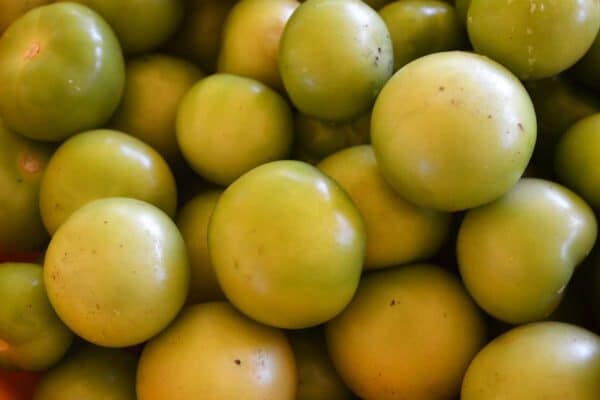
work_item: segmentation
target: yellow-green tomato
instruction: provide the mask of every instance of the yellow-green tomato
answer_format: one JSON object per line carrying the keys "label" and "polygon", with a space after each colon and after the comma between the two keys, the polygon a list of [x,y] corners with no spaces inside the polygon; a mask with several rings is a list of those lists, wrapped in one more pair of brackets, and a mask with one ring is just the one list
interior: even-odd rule
{"label": "yellow-green tomato", "polygon": [[0,330],[0,368],[30,370],[44,370],[53,365],[61,359],[68,349],[73,338],[73,334],[56,315],[48,299],[44,285],[42,267],[36,264],[18,263],[0,263]]}
{"label": "yellow-green tomato", "polygon": [[124,83],[124,62],[119,43],[110,26],[96,13],[84,6],[72,3],[58,3],[39,7],[28,12],[12,24],[0,38],[0,85],[2,92],[0,99],[0,116],[9,128],[32,139],[47,141],[60,141],[78,132],[99,127],[108,120],[120,101]]}
{"label": "yellow-green tomato", "polygon": [[274,326],[293,329],[313,326],[331,319],[349,303],[358,285],[365,253],[365,227],[359,212],[348,196],[338,184],[314,167],[305,163],[287,160],[268,163],[250,171],[227,188],[217,203],[210,221],[208,238],[210,255],[220,284],[227,298],[240,310],[255,320]]}
{"label": "yellow-green tomato", "polygon": [[293,117],[290,107],[281,95],[258,81],[230,74],[215,74],[196,83],[181,101],[177,116],[176,129],[177,139],[183,155],[193,169],[203,177],[217,184],[228,185],[246,172],[262,164],[287,157],[290,152],[293,139]]}
{"label": "yellow-green tomato", "polygon": [[449,399],[458,394],[463,375],[472,359],[483,345],[485,338],[485,327],[483,317],[462,286],[454,276],[438,266],[418,264],[369,273],[362,278],[359,288],[352,302],[341,314],[326,325],[326,334],[329,353],[337,370],[353,392],[365,400],[394,400],[405,399],[416,400]]}
{"label": "yellow-green tomato", "polygon": [[419,207],[408,202],[394,192],[381,175],[372,148],[366,145],[349,148],[333,154],[319,163],[317,167],[342,186],[352,199],[361,213],[366,225],[367,241],[365,264],[366,269],[389,267],[430,257],[437,251],[447,236],[450,220],[450,214]]}
{"label": "yellow-green tomato", "polygon": [[177,58],[159,54],[137,57],[129,60],[126,66],[126,81],[123,96],[119,107],[113,116],[110,125],[114,129],[125,132],[138,138],[150,145],[168,160],[174,160],[179,153],[175,130],[176,113],[180,102],[185,94],[204,74],[190,62]]}
{"label": "yellow-green tomato", "polygon": [[87,345],[69,355],[57,365],[45,373],[34,393],[33,400],[136,400],[135,385],[135,378],[137,361],[134,355],[123,350],[103,348]]}
{"label": "yellow-green tomato", "polygon": [[334,123],[310,117],[301,113],[297,113],[295,119],[295,134],[294,153],[302,158],[299,160],[310,162],[317,162],[330,155],[338,151],[348,147],[369,143],[370,139],[370,112],[356,120],[349,123]]}
{"label": "yellow-green tomato", "polygon": [[397,70],[409,62],[428,54],[437,52],[460,49],[464,46],[465,38],[464,28],[460,22],[454,7],[440,0],[406,0],[390,3],[378,12],[386,24],[392,38],[394,59],[394,69]]}
{"label": "yellow-green tomato", "polygon": [[180,24],[176,33],[166,45],[169,50],[198,64],[205,72],[210,73],[215,71],[218,54],[221,47],[222,35],[223,28],[227,15],[237,0],[187,0],[184,17]]}
{"label": "yellow-green tomato", "polygon": [[402,197],[422,207],[451,211],[465,210],[488,202],[500,196],[516,183],[523,173],[533,152],[536,136],[536,118],[531,100],[519,80],[502,66],[484,57],[474,54],[456,51],[432,54],[413,61],[397,72],[386,85],[377,99],[371,118],[371,141],[383,176]]}
{"label": "yellow-green tomato", "polygon": [[594,92],[578,84],[561,76],[536,81],[527,82],[526,87],[535,107],[538,129],[536,145],[533,156],[533,160],[538,166],[551,171],[556,151],[556,146],[560,138],[574,123],[583,118],[600,112],[600,100]]}
{"label": "yellow-green tomato", "polygon": [[219,300],[224,298],[213,268],[208,249],[208,227],[211,215],[222,191],[216,190],[210,190],[202,193],[193,198],[184,205],[177,217],[177,225],[186,244],[190,265],[190,284],[189,301],[194,303],[212,300]]}
{"label": "yellow-green tomato", "polygon": [[297,378],[293,352],[285,336],[280,330],[262,325],[249,319],[226,302],[210,302],[185,308],[175,322],[145,346],[139,364],[137,375],[137,394],[139,400],[185,400],[194,399],[295,400]]}
{"label": "yellow-green tomato", "polygon": [[300,3],[295,0],[242,0],[234,6],[226,20],[223,33],[223,41],[218,61],[218,71],[253,78],[277,90],[283,89],[278,66],[278,52],[281,35],[288,20]]}
{"label": "yellow-green tomato", "polygon": [[462,387],[461,400],[529,400],[536,399],[559,400],[595,400],[600,398],[600,339],[597,335],[578,326],[555,322],[541,322],[518,327],[497,338],[486,346],[476,357],[468,368]]}
{"label": "yellow-green tomato", "polygon": [[107,198],[91,202],[74,212],[53,236],[45,256],[44,267],[44,280],[50,301],[60,318],[78,335],[89,342],[108,347],[124,347],[140,343],[147,340],[165,328],[174,318],[186,300],[189,284],[189,267],[185,244],[176,226],[167,215],[157,208],[140,200],[125,198]]}
{"label": "yellow-green tomato", "polygon": [[294,353],[298,374],[298,385],[295,400],[350,400],[355,399],[353,395],[343,382],[336,371],[328,355],[322,327],[291,331],[288,334]]}
{"label": "yellow-green tomato", "polygon": [[581,120],[571,127],[562,137],[557,147],[555,162],[555,168],[560,181],[582,196],[593,207],[600,210],[600,170],[597,165],[600,158],[600,114],[597,113]]}
{"label": "yellow-green tomato", "polygon": [[391,39],[385,24],[378,14],[360,0],[308,0],[299,7],[289,20],[282,35],[279,51],[279,68],[285,88],[292,102],[302,113],[324,120],[343,122],[353,120],[368,112],[381,88],[393,73],[393,52]]}
{"label": "yellow-green tomato", "polygon": [[131,54],[151,51],[166,41],[175,31],[183,16],[184,0],[58,0],[80,3],[96,11],[109,23],[116,33],[125,53]]}
{"label": "yellow-green tomato", "polygon": [[6,28],[15,20],[22,15],[33,8],[51,3],[53,0],[0,0],[0,36]]}
{"label": "yellow-green tomato", "polygon": [[167,163],[154,149],[136,138],[121,132],[110,130],[96,130],[78,134],[63,143],[53,155],[49,162],[42,180],[40,191],[40,208],[44,225],[51,234],[76,210],[83,205],[96,199],[108,197],[127,197],[136,198],[153,204],[172,217],[175,213],[177,198],[175,181]]}
{"label": "yellow-green tomato", "polygon": [[44,171],[53,151],[51,146],[35,142],[8,130],[0,118],[0,253],[19,253],[40,250],[48,240],[48,236],[42,222],[39,207],[39,189]]}
{"label": "yellow-green tomato", "polygon": [[593,211],[579,196],[562,186],[546,180],[525,178],[500,199],[468,212],[460,227],[457,248],[460,273],[467,288],[477,303],[486,311],[499,320],[515,324],[540,320],[551,314],[557,306],[576,266],[589,254],[595,242],[597,234],[597,224]]}
{"label": "yellow-green tomato", "polygon": [[554,0],[550,1],[534,0],[472,0],[468,9],[467,26],[470,40],[476,52],[490,57],[504,65],[522,79],[539,79],[553,76],[571,67],[585,54],[592,44],[600,27],[600,3],[596,0]]}

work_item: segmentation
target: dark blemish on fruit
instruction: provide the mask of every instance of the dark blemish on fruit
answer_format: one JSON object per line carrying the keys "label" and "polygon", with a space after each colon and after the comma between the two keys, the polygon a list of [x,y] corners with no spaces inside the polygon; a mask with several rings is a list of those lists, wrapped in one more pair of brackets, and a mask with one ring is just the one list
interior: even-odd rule
{"label": "dark blemish on fruit", "polygon": [[520,130],[523,131],[524,131],[524,127],[523,127],[522,123],[519,122],[517,125]]}
{"label": "dark blemish on fruit", "polygon": [[439,86],[438,90],[441,92],[445,91],[445,87],[443,86]]}
{"label": "dark blemish on fruit", "polygon": [[104,220],[103,223],[106,224],[109,222],[106,220]]}
{"label": "dark blemish on fruit", "polygon": [[119,247],[122,248],[123,248],[123,244],[119,244]]}
{"label": "dark blemish on fruit", "polygon": [[95,305],[97,310],[100,310],[100,306],[101,305],[97,304]]}
{"label": "dark blemish on fruit", "polygon": [[488,114],[487,118],[490,119],[492,119],[492,115],[490,114]]}
{"label": "dark blemish on fruit", "polygon": [[239,365],[237,366],[241,365],[241,360],[239,359],[235,359],[234,361],[236,365]]}
{"label": "dark blemish on fruit", "polygon": [[17,183],[22,183],[23,180],[20,178],[18,178],[17,181]]}
{"label": "dark blemish on fruit", "polygon": [[30,154],[22,154],[19,160],[19,164],[23,171],[29,174],[35,174],[41,171],[42,167],[42,163],[35,157]]}
{"label": "dark blemish on fruit", "polygon": [[395,299],[392,299],[390,303],[390,306],[395,306],[396,304],[396,303]]}
{"label": "dark blemish on fruit", "polygon": [[381,47],[378,47],[377,49],[378,53],[381,53],[382,52]]}

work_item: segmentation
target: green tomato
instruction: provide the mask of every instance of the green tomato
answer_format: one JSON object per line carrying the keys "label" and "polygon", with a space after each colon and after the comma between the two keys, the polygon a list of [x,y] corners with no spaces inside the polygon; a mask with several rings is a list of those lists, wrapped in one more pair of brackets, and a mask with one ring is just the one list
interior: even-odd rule
{"label": "green tomato", "polygon": [[0,36],[10,24],[28,11],[34,8],[51,3],[54,0],[0,0]]}
{"label": "green tomato", "polygon": [[600,395],[600,337],[578,326],[554,322],[541,322],[518,327],[499,337],[490,343],[478,354],[469,367],[462,386],[461,400],[496,400],[500,399],[521,400],[543,399],[554,400],[597,400]]}
{"label": "green tomato", "polygon": [[288,334],[294,352],[295,360],[298,372],[298,385],[295,400],[350,400],[355,399],[353,395],[342,381],[335,369],[328,355],[322,327],[303,330],[291,331]]}
{"label": "green tomato", "polygon": [[53,148],[47,145],[41,144],[25,138],[8,130],[0,118],[0,254],[20,253],[40,250],[48,240],[48,236],[43,225],[39,209],[39,187],[46,165],[52,154]]}
{"label": "green tomato", "polygon": [[369,269],[389,267],[431,257],[441,246],[449,231],[450,214],[422,208],[408,202],[394,192],[381,175],[371,146],[362,145],[343,150],[330,156],[319,163],[318,167],[342,186],[353,200],[365,221],[367,238],[365,268]]}
{"label": "green tomato", "polygon": [[68,356],[60,363],[45,373],[36,390],[32,400],[136,400],[135,387],[135,378],[137,361],[134,355],[122,350],[101,348],[88,345]]}
{"label": "green tomato", "polygon": [[349,123],[333,123],[317,119],[297,112],[295,119],[295,145],[294,152],[298,155],[300,160],[315,163],[332,154],[338,151],[348,147],[369,143],[370,137],[370,113],[366,114],[357,120]]}
{"label": "green tomato", "polygon": [[210,302],[185,308],[175,322],[145,346],[139,364],[137,375],[137,392],[139,400],[171,399],[176,400],[198,399],[293,400],[295,396],[297,378],[293,352],[284,335],[280,330],[262,325],[249,319],[224,302]]}
{"label": "green tomato", "polygon": [[113,116],[110,125],[114,129],[133,135],[151,146],[168,160],[175,160],[179,153],[175,130],[177,109],[185,93],[199,80],[204,77],[203,73],[192,64],[184,60],[169,56],[156,54],[132,59],[126,64],[126,81],[123,96],[119,107]]}
{"label": "green tomato", "polygon": [[138,200],[125,198],[108,198],[94,201],[76,210],[55,233],[46,252],[44,267],[44,280],[50,301],[60,318],[79,336],[92,343],[109,347],[122,347],[134,345],[147,340],[165,328],[174,318],[184,303],[187,296],[189,284],[189,266],[184,242],[177,228],[167,215],[154,206]]}
{"label": "green tomato", "polygon": [[226,20],[223,33],[223,41],[218,61],[218,71],[243,76],[257,80],[277,90],[284,90],[278,67],[278,52],[281,35],[288,20],[300,3],[295,0],[242,0],[234,6]]}
{"label": "green tomato", "polygon": [[600,27],[600,3],[596,0],[570,0],[550,1],[528,0],[472,0],[468,9],[467,26],[470,39],[476,52],[490,57],[503,64],[523,80],[539,79],[553,76],[571,67],[585,54],[592,44]]}
{"label": "green tomato", "polygon": [[562,137],[557,147],[555,162],[555,168],[560,181],[582,196],[593,208],[600,209],[600,170],[597,163],[600,158],[600,112],[581,120],[572,126]]}
{"label": "green tomato", "polygon": [[458,394],[462,378],[471,360],[483,345],[485,338],[485,326],[483,317],[462,286],[453,275],[438,266],[419,264],[369,273],[362,278],[359,288],[352,302],[341,314],[326,325],[326,334],[329,352],[337,370],[353,392],[364,399],[390,400],[403,399],[418,400],[449,399]]}
{"label": "green tomato", "polygon": [[391,39],[385,24],[375,11],[359,0],[308,0],[299,7],[287,23],[282,37],[279,50],[279,68],[285,88],[292,102],[302,113],[324,120],[342,122],[353,120],[368,112],[381,88],[393,73],[393,52]]}
{"label": "green tomato", "polygon": [[466,36],[455,10],[450,4],[437,0],[405,0],[394,2],[382,8],[379,12],[389,31],[393,45],[394,63],[394,70],[397,70],[411,61],[428,54],[437,52],[460,49],[464,47]]}
{"label": "green tomato", "polygon": [[90,201],[107,197],[127,197],[136,198],[150,203],[160,208],[170,216],[174,216],[177,203],[175,180],[166,162],[155,150],[138,139],[117,131],[107,130],[97,130],[82,133],[74,136],[62,144],[50,159],[41,183],[40,194],[40,207],[44,225],[52,235],[64,221],[77,209]]}
{"label": "green tomato", "polygon": [[538,128],[536,147],[533,156],[533,161],[541,168],[551,171],[555,155],[556,146],[561,136],[577,121],[592,114],[600,112],[600,100],[595,93],[581,86],[562,77],[558,76],[548,79],[528,82],[526,87],[532,99],[536,113]]}
{"label": "green tomato", "polygon": [[464,210],[489,202],[500,196],[516,183],[523,173],[533,152],[536,136],[535,112],[531,100],[521,83],[507,70],[500,65],[482,56],[464,52],[444,52],[426,56],[412,62],[397,72],[386,85],[377,99],[372,115],[371,140],[383,176],[402,197],[422,207],[450,211]]}
{"label": "green tomato", "polygon": [[183,16],[183,0],[58,0],[80,3],[96,11],[108,22],[115,32],[125,53],[130,54],[147,52],[155,49],[166,41],[175,31]]}
{"label": "green tomato", "polygon": [[183,206],[177,217],[177,225],[186,244],[191,269],[189,301],[195,303],[207,301],[224,299],[224,295],[218,283],[210,257],[208,247],[208,228],[210,219],[215,206],[222,193],[220,190],[210,190],[202,193],[193,198]]}
{"label": "green tomato", "polygon": [[228,74],[216,74],[202,80],[191,88],[181,102],[177,116],[177,139],[183,155],[193,169],[204,178],[221,185],[228,185],[249,170],[267,162],[286,158],[290,152],[293,139],[293,117],[290,107],[281,95],[259,82],[251,79]]}
{"label": "green tomato", "polygon": [[468,212],[459,230],[457,249],[460,273],[467,288],[477,303],[490,314],[500,320],[515,324],[540,320],[551,314],[557,306],[576,266],[589,254],[595,242],[597,234],[597,223],[593,212],[587,204],[573,192],[553,182],[537,179],[525,178],[499,200]]}
{"label": "green tomato", "polygon": [[0,368],[30,370],[44,370],[59,361],[67,351],[74,336],[57,316],[49,302],[43,282],[43,271],[40,265],[24,263],[2,263],[0,267],[0,327]]}
{"label": "green tomato", "polygon": [[196,63],[207,73],[211,73],[215,71],[218,54],[221,47],[222,37],[222,32],[226,17],[237,0],[187,0],[184,17],[176,33],[165,47],[176,54]]}
{"label": "green tomato", "polygon": [[35,8],[16,20],[0,38],[0,85],[3,91],[0,101],[0,116],[9,128],[32,139],[48,141],[60,141],[78,132],[99,127],[108,120],[118,105],[124,85],[124,62],[118,41],[112,30],[100,16],[86,7],[71,3],[61,3]]}
{"label": "green tomato", "polygon": [[316,168],[302,162],[285,160],[269,163],[256,168],[244,175],[226,189],[217,203],[210,221],[208,237],[210,254],[218,280],[227,298],[240,310],[257,321],[274,326],[293,329],[313,326],[331,319],[349,303],[357,287],[363,264],[365,248],[365,228],[359,212],[342,188]]}

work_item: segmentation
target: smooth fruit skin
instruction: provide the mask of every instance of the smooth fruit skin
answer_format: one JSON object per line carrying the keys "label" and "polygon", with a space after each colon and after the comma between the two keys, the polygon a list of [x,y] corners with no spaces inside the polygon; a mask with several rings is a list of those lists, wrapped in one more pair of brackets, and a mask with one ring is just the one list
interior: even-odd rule
{"label": "smooth fruit skin", "polygon": [[428,54],[437,52],[463,49],[466,39],[464,29],[453,6],[438,0],[405,0],[403,1],[396,1],[382,8],[379,12],[390,33],[393,45],[394,63],[394,70],[397,70],[411,61]]}
{"label": "smooth fruit skin", "polygon": [[364,400],[425,400],[454,398],[459,392],[462,378],[471,360],[483,345],[485,340],[485,326],[483,317],[462,286],[452,274],[437,266],[424,264],[414,265],[368,273],[362,279],[356,295],[349,306],[337,317],[326,324],[326,335],[329,353],[338,372],[352,391]]}
{"label": "smooth fruit skin", "polygon": [[488,344],[475,358],[467,371],[462,387],[461,400],[529,400],[536,399],[559,400],[594,400],[600,398],[600,337],[578,326],[555,322],[542,322],[517,327]]}
{"label": "smooth fruit skin", "polygon": [[155,49],[166,41],[176,30],[184,12],[184,0],[59,0],[80,3],[98,12],[110,25],[118,37],[124,52],[128,54],[137,54],[151,51]]}
{"label": "smooth fruit skin", "polygon": [[16,20],[0,38],[0,85],[3,91],[0,100],[0,116],[9,128],[29,138],[45,141],[60,141],[76,133],[98,127],[107,121],[118,105],[124,85],[124,62],[119,43],[111,28],[99,15],[86,7],[71,3],[59,3],[35,8]]}
{"label": "smooth fruit skin", "polygon": [[280,43],[279,54],[279,68],[285,88],[293,104],[304,114],[328,121],[345,122],[353,120],[368,112],[380,90],[393,72],[393,52],[391,39],[385,24],[375,11],[359,0],[308,0],[297,9],[287,23]]}
{"label": "smooth fruit skin", "polygon": [[0,36],[8,26],[22,15],[33,8],[51,3],[53,0],[0,0]]}
{"label": "smooth fruit skin", "polygon": [[100,198],[113,197],[127,197],[136,198],[150,203],[158,207],[170,216],[174,216],[177,203],[177,196],[175,180],[167,163],[154,149],[136,138],[121,132],[110,130],[96,130],[82,133],[74,136],[62,144],[53,155],[48,164],[41,183],[40,194],[40,206],[42,218],[46,228],[52,235],[64,221],[76,210],[89,202]]}
{"label": "smooth fruit skin", "polygon": [[60,363],[45,373],[36,389],[32,400],[136,400],[135,389],[135,379],[137,360],[134,355],[123,350],[103,348],[87,345],[69,355]]}
{"label": "smooth fruit skin", "polygon": [[458,211],[481,205],[499,197],[517,182],[525,170],[534,148],[536,137],[536,125],[535,112],[530,99],[522,84],[507,70],[500,65],[482,56],[464,52],[442,52],[423,57],[410,63],[396,73],[381,92],[375,104],[371,120],[371,141],[383,176],[402,197],[422,207],[448,211]]}
{"label": "smooth fruit skin", "polygon": [[223,41],[218,61],[218,71],[222,73],[230,73],[255,79],[281,92],[283,88],[278,65],[278,54],[281,35],[288,20],[300,3],[295,0],[242,0],[235,5],[228,15],[223,32]]}
{"label": "smooth fruit skin", "polygon": [[251,169],[267,162],[287,158],[291,149],[293,138],[293,117],[290,107],[281,95],[258,81],[230,74],[215,74],[198,82],[190,89],[181,102],[177,116],[177,138],[182,154],[192,168],[200,175],[214,183],[226,186]]}
{"label": "smooth fruit skin", "polygon": [[276,161],[253,169],[227,188],[217,203],[210,221],[208,237],[210,254],[218,280],[227,298],[241,311],[255,320],[273,326],[292,329],[309,327],[325,322],[340,312],[350,301],[357,287],[363,263],[365,248],[365,227],[359,212],[342,188],[320,171],[308,164],[296,161]]}
{"label": "smooth fruit skin", "polygon": [[450,221],[450,214],[422,208],[408,202],[394,192],[381,175],[372,148],[366,145],[349,148],[336,153],[322,161],[316,166],[343,187],[355,203],[365,222],[367,238],[365,268],[370,269],[390,267],[428,258],[437,251],[448,234]]}
{"label": "smooth fruit skin", "polygon": [[48,162],[54,150],[52,146],[32,141],[9,130],[0,119],[0,254],[26,253],[41,250],[48,240],[48,235],[43,225],[39,209],[39,190],[42,177]]}
{"label": "smooth fruit skin", "polygon": [[224,295],[217,280],[208,249],[208,228],[210,219],[215,206],[222,193],[222,190],[211,190],[202,193],[193,198],[183,206],[178,215],[176,221],[186,245],[190,263],[190,288],[188,302],[197,303],[207,301],[224,299]]}
{"label": "smooth fruit skin", "polygon": [[593,211],[579,196],[559,184],[540,179],[524,178],[505,195],[496,201],[468,212],[459,230],[457,249],[460,273],[469,292],[481,307],[497,319],[514,324],[530,322],[543,319],[552,313],[558,304],[575,268],[591,251],[597,236],[597,223]]}
{"label": "smooth fruit skin", "polygon": [[523,80],[547,78],[556,75],[572,66],[585,54],[592,44],[600,27],[600,3],[596,0],[557,0],[549,1],[527,0],[512,1],[502,0],[473,0],[468,8],[467,25],[470,40],[476,52],[490,57],[503,64]]}
{"label": "smooth fruit skin", "polygon": [[225,302],[210,302],[186,308],[172,325],[146,345],[140,360],[137,375],[137,395],[140,400],[232,399],[255,400],[294,400],[297,378],[293,352],[283,333],[277,329],[265,326],[250,320]]}
{"label": "smooth fruit skin", "polygon": [[135,345],[147,340],[162,330],[173,320],[186,300],[189,284],[189,266],[184,242],[176,226],[167,215],[154,206],[138,200],[125,198],[108,198],[94,201],[75,211],[53,236],[45,256],[44,269],[44,279],[50,301],[59,316],[78,335],[89,342],[106,347],[122,347]]}
{"label": "smooth fruit skin", "polygon": [[336,371],[328,355],[326,345],[323,329],[320,325],[320,327],[302,330],[288,331],[288,337],[293,348],[296,365],[298,372],[298,385],[295,400],[350,400],[355,399],[353,395],[343,382]]}
{"label": "smooth fruit skin", "polygon": [[125,88],[121,102],[110,122],[111,128],[133,135],[151,146],[169,161],[175,160],[179,154],[179,150],[176,138],[176,115],[178,107],[183,97],[192,86],[204,76],[203,72],[186,60],[161,54],[153,54],[130,59],[127,63]]}
{"label": "smooth fruit skin", "polygon": [[555,169],[560,181],[582,196],[594,209],[600,209],[600,171],[597,166],[600,158],[600,114],[596,113],[577,122],[563,135],[557,147],[555,158]]}
{"label": "smooth fruit skin", "polygon": [[58,317],[49,302],[43,282],[43,273],[41,265],[26,263],[0,263],[0,270],[0,332],[0,368],[35,371],[44,370],[58,362],[66,352],[71,344],[73,335]]}

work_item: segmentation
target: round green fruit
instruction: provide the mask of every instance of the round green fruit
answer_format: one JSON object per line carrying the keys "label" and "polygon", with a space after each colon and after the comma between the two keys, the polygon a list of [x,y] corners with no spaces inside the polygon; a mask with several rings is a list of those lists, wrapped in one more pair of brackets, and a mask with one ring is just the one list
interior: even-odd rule
{"label": "round green fruit", "polygon": [[407,200],[422,207],[448,211],[458,211],[478,206],[498,198],[518,181],[530,160],[536,140],[536,118],[531,100],[519,80],[502,66],[482,56],[464,52],[444,52],[426,56],[412,62],[397,72],[381,91],[373,110],[371,121],[371,141],[383,176],[398,193]]}
{"label": "round green fruit", "polygon": [[279,51],[279,68],[285,88],[293,104],[304,114],[328,121],[345,122],[355,119],[368,112],[380,90],[393,72],[393,50],[389,33],[384,22],[376,12],[360,0],[308,0],[297,9],[287,23],[281,41]]}
{"label": "round green fruit", "polygon": [[97,128],[106,122],[118,106],[124,85],[124,62],[119,43],[110,26],[96,13],[84,6],[72,3],[57,3],[33,9],[14,22],[0,38],[0,85],[3,89],[0,98],[0,116],[9,128],[29,138],[45,141],[60,141],[78,132]]}
{"label": "round green fruit", "polygon": [[262,323],[285,328],[302,328],[320,324],[334,317],[349,303],[357,287],[363,264],[365,248],[365,228],[359,212],[342,188],[320,171],[308,164],[296,161],[276,161],[256,168],[244,175],[226,189],[217,203],[210,221],[208,237],[209,250],[219,283],[228,299],[245,314]]}
{"label": "round green fruit", "polygon": [[50,301],[60,318],[76,333],[84,339],[95,344],[108,347],[123,347],[142,343],[163,330],[175,317],[186,300],[189,284],[189,266],[184,242],[176,226],[167,215],[154,206],[138,200],[125,198],[108,198],[94,201],[75,211],[55,233],[46,252],[44,267],[44,279]]}

